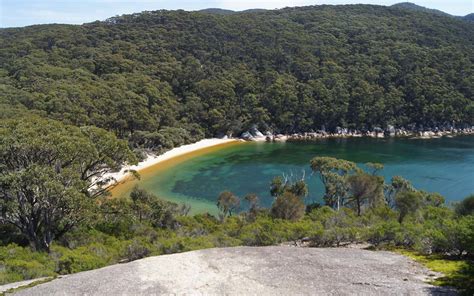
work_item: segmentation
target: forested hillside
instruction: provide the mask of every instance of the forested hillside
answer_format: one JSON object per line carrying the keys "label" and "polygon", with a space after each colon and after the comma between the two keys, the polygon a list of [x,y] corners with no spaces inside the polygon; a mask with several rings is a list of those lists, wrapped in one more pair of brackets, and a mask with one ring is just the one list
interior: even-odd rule
{"label": "forested hillside", "polygon": [[206,12],[158,11],[121,16],[80,26],[66,25],[45,25],[0,30],[0,98],[2,117],[15,117],[20,113],[32,112],[75,125],[94,125],[114,132],[121,138],[128,139],[133,147],[159,149],[209,136],[239,133],[254,124],[275,132],[294,132],[341,127],[367,129],[376,127],[417,125],[426,127],[474,124],[474,24],[446,16],[394,7],[362,5],[316,6],[231,14],[215,14]]}

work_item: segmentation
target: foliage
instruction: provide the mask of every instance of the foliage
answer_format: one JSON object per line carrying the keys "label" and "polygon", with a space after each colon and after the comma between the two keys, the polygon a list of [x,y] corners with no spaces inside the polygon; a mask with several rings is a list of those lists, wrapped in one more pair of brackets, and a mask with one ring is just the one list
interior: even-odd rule
{"label": "foliage", "polygon": [[458,204],[457,204],[455,209],[457,214],[462,216],[469,215],[474,215],[474,195],[470,195]]}
{"label": "foliage", "polygon": [[366,166],[372,170],[371,174],[375,176],[381,170],[383,170],[384,166],[384,165],[380,163],[375,163],[370,162],[366,163]]}
{"label": "foliage", "polygon": [[395,200],[395,206],[399,211],[399,217],[398,219],[399,223],[402,223],[405,217],[409,214],[413,214],[421,207],[422,201],[422,195],[418,192],[411,192],[403,191],[405,192],[400,192],[396,195]]}
{"label": "foliage", "polygon": [[0,30],[0,63],[0,99],[2,118],[23,113],[34,113],[78,126],[96,126],[113,132],[120,138],[128,139],[132,147],[162,151],[209,136],[238,133],[256,124],[262,129],[285,133],[323,129],[334,131],[338,127],[364,129],[383,128],[389,125],[448,128],[452,125],[473,124],[474,102],[473,43],[474,29],[470,23],[451,17],[389,7],[365,5],[346,6],[315,6],[223,15],[201,12],[167,11],[163,10],[116,17],[79,26],[63,25],[44,25]]}
{"label": "foliage", "polygon": [[223,191],[225,192],[221,192],[217,200],[217,206],[222,213],[223,213],[224,217],[228,215],[231,216],[233,212],[239,208],[240,204],[240,199],[231,192],[227,191]]}
{"label": "foliage", "polygon": [[271,215],[275,218],[277,218],[289,220],[296,221],[302,218],[305,212],[305,206],[303,201],[299,197],[292,193],[287,191],[276,198],[272,206],[271,211]]}
{"label": "foliage", "polygon": [[289,176],[283,175],[283,177],[279,176],[272,179],[270,186],[270,192],[271,196],[276,197],[280,196],[286,192],[289,192],[301,198],[305,198],[308,194],[308,187],[304,179],[304,174],[302,178],[295,181],[290,178]]}
{"label": "foliage", "polygon": [[95,204],[93,198],[105,193],[107,178],[97,181],[106,173],[119,168],[122,164],[136,160],[124,141],[118,140],[114,135],[95,127],[85,127],[81,128],[65,125],[59,122],[33,117],[31,118],[9,119],[0,121],[0,223],[14,225],[29,242],[32,248],[38,250],[49,250],[52,240],[60,237],[76,225],[86,220]]}
{"label": "foliage", "polygon": [[397,249],[396,251],[424,265],[431,270],[442,273],[442,277],[436,279],[432,283],[437,285],[455,287],[461,295],[472,295],[474,292],[474,263],[468,259],[459,259],[438,255],[440,254],[431,255],[421,254],[413,251],[401,249]]}
{"label": "foliage", "polygon": [[[134,260],[145,256],[174,253],[205,248],[243,245],[254,246],[272,245],[304,239],[310,241],[313,246],[330,247],[366,241],[378,248],[401,248],[415,251],[421,254],[435,254],[428,258],[439,258],[443,260],[439,267],[451,268],[438,283],[467,288],[468,271],[472,266],[469,260],[474,254],[472,248],[474,237],[473,228],[474,216],[470,215],[458,219],[453,210],[443,206],[437,207],[421,204],[417,218],[408,215],[401,225],[398,221],[398,212],[385,205],[370,208],[358,215],[352,208],[343,207],[338,211],[327,206],[315,208],[298,220],[282,219],[272,216],[268,210],[260,209],[255,214],[254,219],[247,219],[247,212],[220,220],[208,214],[189,216],[175,215],[173,226],[154,227],[152,221],[144,218],[140,222],[131,199],[111,199],[104,203],[103,216],[93,225],[76,228],[54,243],[50,253],[42,252],[31,252],[29,248],[16,245],[0,246],[0,277],[3,283],[35,277],[76,272],[95,268],[125,260]],[[452,254],[458,257],[441,258],[439,254]],[[299,204],[301,199],[293,195],[294,203]],[[287,192],[278,198],[292,194]],[[463,258],[460,262],[458,258],[461,253]]]}
{"label": "foliage", "polygon": [[383,178],[371,175],[360,173],[362,174],[353,175],[348,177],[347,180],[349,187],[350,196],[348,200],[348,204],[355,204],[357,210],[357,214],[360,216],[361,212],[361,208],[364,203],[367,203],[371,206],[376,206],[383,203]]}
{"label": "foliage", "polygon": [[313,171],[318,174],[325,188],[324,200],[328,206],[340,208],[346,201],[347,195],[349,191],[347,180],[348,175],[361,172],[354,162],[330,157],[316,157],[310,160],[310,166]]}

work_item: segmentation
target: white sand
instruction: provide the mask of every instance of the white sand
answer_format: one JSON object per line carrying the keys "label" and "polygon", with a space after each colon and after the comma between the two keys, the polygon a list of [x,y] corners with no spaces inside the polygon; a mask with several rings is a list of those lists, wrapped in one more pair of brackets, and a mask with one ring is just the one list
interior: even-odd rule
{"label": "white sand", "polygon": [[129,166],[125,166],[118,172],[108,173],[103,176],[101,180],[110,180],[108,184],[113,184],[121,181],[128,176],[131,170],[139,171],[159,163],[170,159],[179,156],[202,149],[230,142],[238,141],[240,140],[229,138],[225,138],[221,139],[217,138],[210,139],[204,139],[198,142],[191,144],[181,146],[168,151],[163,154],[159,155],[150,154],[144,161],[140,162],[136,165]]}

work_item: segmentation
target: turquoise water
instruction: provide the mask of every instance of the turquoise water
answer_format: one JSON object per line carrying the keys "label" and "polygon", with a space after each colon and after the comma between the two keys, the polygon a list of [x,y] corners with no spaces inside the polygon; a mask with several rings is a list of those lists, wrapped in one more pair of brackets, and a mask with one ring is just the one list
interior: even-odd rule
{"label": "turquoise water", "polygon": [[417,188],[432,192],[439,192],[449,201],[457,201],[474,192],[474,136],[461,137],[424,140],[418,139],[373,139],[363,138],[341,139],[323,139],[315,142],[283,143],[245,143],[193,158],[170,169],[159,172],[140,182],[142,187],[152,191],[160,197],[176,201],[181,201],[191,204],[200,203],[200,211],[208,206],[210,211],[215,211],[215,202],[220,191],[229,190],[240,196],[250,192],[258,194],[265,205],[270,205],[269,184],[274,176],[285,174],[297,177],[302,175],[302,171],[306,170],[306,180],[309,185],[309,194],[308,201],[321,201],[323,189],[317,176],[310,173],[309,160],[315,156],[330,156],[349,160],[362,164],[368,162],[384,162],[385,168],[381,173],[388,183],[392,176],[399,175],[409,179]]}

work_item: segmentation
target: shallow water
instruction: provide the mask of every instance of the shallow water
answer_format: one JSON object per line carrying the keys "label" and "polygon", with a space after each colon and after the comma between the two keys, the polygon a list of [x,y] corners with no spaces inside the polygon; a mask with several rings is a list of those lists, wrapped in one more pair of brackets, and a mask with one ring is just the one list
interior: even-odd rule
{"label": "shallow water", "polygon": [[438,192],[445,196],[448,201],[457,201],[474,192],[474,136],[461,137],[424,140],[418,139],[379,139],[363,138],[341,139],[323,139],[315,142],[283,143],[245,143],[228,147],[189,159],[165,169],[159,169],[146,175],[139,183],[143,187],[163,198],[178,202],[186,202],[194,208],[193,212],[216,211],[215,202],[220,191],[229,190],[240,196],[252,192],[257,194],[265,205],[270,205],[269,184],[274,176],[285,174],[296,177],[301,176],[304,169],[309,187],[308,201],[321,201],[323,189],[317,176],[310,173],[309,162],[313,156],[330,156],[349,160],[362,164],[368,162],[384,162],[385,168],[381,173],[388,183],[392,176],[399,175],[409,179],[417,188],[432,192]]}

